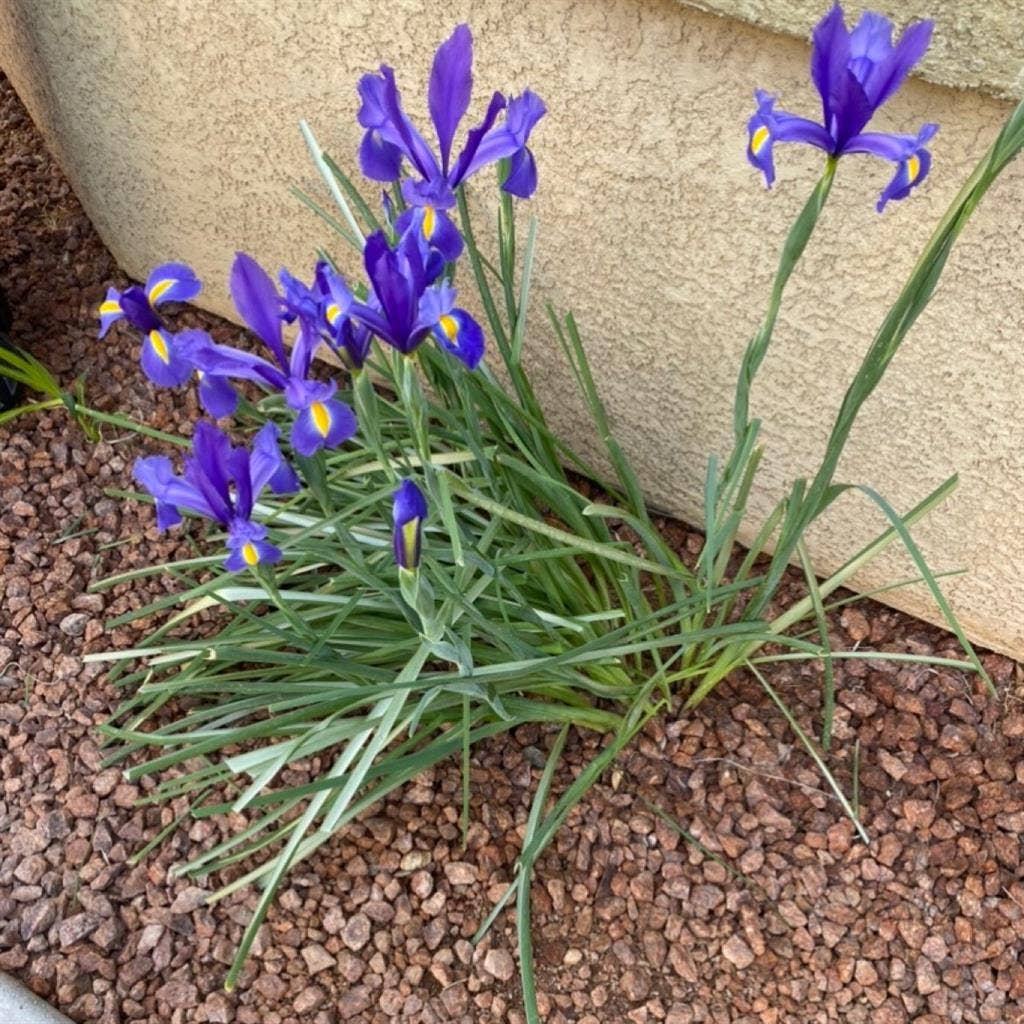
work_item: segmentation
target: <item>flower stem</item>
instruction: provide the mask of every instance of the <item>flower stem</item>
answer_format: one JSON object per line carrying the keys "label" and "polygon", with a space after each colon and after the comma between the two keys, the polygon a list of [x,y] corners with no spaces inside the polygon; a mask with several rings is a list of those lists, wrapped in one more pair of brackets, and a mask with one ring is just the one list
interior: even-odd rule
{"label": "flower stem", "polygon": [[737,445],[741,445],[748,428],[749,416],[749,394],[754,379],[767,353],[786,285],[812,234],[831,189],[837,165],[837,158],[831,156],[827,159],[825,171],[787,235],[773,283],[767,311],[758,331],[751,340],[744,354],[737,383],[734,410],[734,429]]}

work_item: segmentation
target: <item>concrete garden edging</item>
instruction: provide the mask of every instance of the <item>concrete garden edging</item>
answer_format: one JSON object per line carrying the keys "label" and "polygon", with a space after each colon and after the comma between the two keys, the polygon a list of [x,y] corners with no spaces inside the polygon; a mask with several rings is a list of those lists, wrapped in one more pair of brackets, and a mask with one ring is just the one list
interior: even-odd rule
{"label": "concrete garden edging", "polygon": [[0,971],[0,1020],[8,1024],[69,1024],[70,1019],[59,1012],[11,977]]}

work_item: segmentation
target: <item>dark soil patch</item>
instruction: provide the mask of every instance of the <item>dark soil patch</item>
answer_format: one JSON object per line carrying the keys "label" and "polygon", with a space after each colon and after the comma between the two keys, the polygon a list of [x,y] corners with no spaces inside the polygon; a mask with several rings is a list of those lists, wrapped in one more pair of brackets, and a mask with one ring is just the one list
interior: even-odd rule
{"label": "dark soil patch", "polygon": [[[843,665],[832,764],[849,792],[854,745],[860,741],[860,796],[872,845],[861,845],[818,774],[755,681],[729,681],[697,714],[653,725],[575,813],[540,863],[534,892],[536,949],[545,1018],[551,1022],[886,1024],[1024,1020],[1024,881],[1019,837],[1024,826],[1024,711],[1012,693],[1020,688],[1019,668],[994,655],[986,663],[1007,698],[995,703],[959,672],[880,663]],[[510,878],[547,734],[530,728],[478,748],[473,764],[473,822],[468,849],[459,848],[458,766],[452,764],[417,781],[297,868],[269,918],[235,997],[224,996],[220,984],[256,897],[249,891],[208,910],[201,890],[167,878],[169,866],[231,833],[238,823],[213,819],[189,825],[140,866],[128,859],[182,808],[135,807],[146,788],[125,783],[117,770],[102,770],[93,728],[110,714],[120,695],[83,653],[136,642],[148,624],[104,633],[103,621],[158,596],[170,583],[157,579],[90,596],[88,582],[187,550],[180,534],[158,539],[150,509],[107,498],[105,488],[126,488],[138,441],[113,435],[93,448],[57,413],[28,418],[0,432],[0,964],[78,1021],[270,1024],[520,1021],[511,916],[475,951],[467,940]],[[0,79],[0,277],[16,308],[16,338],[65,379],[86,372],[92,403],[185,434],[198,413],[192,394],[153,391],[138,371],[136,344],[126,331],[96,342],[94,308],[118,273],[5,80]],[[831,619],[835,642],[895,652],[956,653],[951,637],[900,614],[870,603]],[[820,681],[815,666],[771,669],[771,680],[811,728],[817,720]],[[656,803],[747,878],[745,883],[680,838],[647,809],[644,798]],[[596,751],[595,737],[573,737],[555,787],[561,790]],[[237,328],[200,313],[188,315],[227,341]],[[700,539],[674,525],[681,546]]]}

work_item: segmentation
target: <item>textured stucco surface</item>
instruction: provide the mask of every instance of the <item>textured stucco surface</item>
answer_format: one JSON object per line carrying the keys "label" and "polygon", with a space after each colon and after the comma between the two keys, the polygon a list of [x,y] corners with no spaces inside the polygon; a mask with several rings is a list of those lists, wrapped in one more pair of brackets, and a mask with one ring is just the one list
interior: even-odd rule
{"label": "textured stucco surface", "polygon": [[[324,227],[287,194],[291,184],[318,189],[295,124],[305,116],[337,159],[352,163],[357,142],[355,78],[383,58],[399,69],[409,111],[423,112],[423,84],[434,44],[457,19],[471,20],[478,38],[478,108],[490,88],[535,87],[552,111],[534,138],[543,178],[532,208],[541,218],[535,297],[574,307],[620,440],[635,460],[654,503],[697,521],[706,454],[724,451],[729,435],[729,402],[739,355],[759,319],[782,238],[817,176],[818,155],[791,147],[779,151],[779,183],[767,194],[744,160],[744,127],[755,84],[776,90],[789,108],[812,113],[817,105],[806,77],[807,44],[664,0],[529,0],[514,8],[497,0],[390,3],[384,19],[377,4],[229,0],[220,4],[0,0],[0,60],[59,156],[90,215],[124,267],[136,276],[161,258],[186,258],[208,283],[203,302],[230,315],[224,284],[231,253],[242,246],[269,263],[305,266],[317,244],[333,244]],[[1024,163],[1006,173],[969,224],[938,293],[867,408],[840,471],[843,479],[871,484],[904,510],[958,469],[962,488],[914,534],[936,568],[968,568],[947,589],[973,637],[1000,649],[1024,655],[1024,431],[1019,420],[1024,390]],[[930,119],[941,122],[932,177],[920,194],[878,216],[873,203],[890,170],[864,157],[844,160],[829,207],[788,297],[753,403],[769,446],[754,506],[766,512],[793,476],[813,470],[845,384],[938,217],[1010,109],[996,98],[912,81],[879,116],[879,127],[909,130]],[[585,446],[590,434],[540,313],[532,321],[529,345],[556,423]],[[879,514],[853,497],[840,501],[811,544],[818,571],[835,566],[884,524]],[[908,574],[906,558],[891,558],[865,572],[857,583],[867,589]],[[893,603],[934,619],[928,594],[914,589],[890,596]]]}
{"label": "textured stucco surface", "polygon": [[[1001,97],[1024,97],[1024,8],[1019,0],[867,0],[844,0],[842,5],[850,24],[865,10],[881,11],[901,26],[913,20],[931,18],[936,24],[934,43],[918,69],[921,76],[931,81],[952,87],[977,88]],[[826,4],[819,0],[679,0],[690,6],[720,15],[742,19],[758,27],[789,33],[801,39],[808,37],[808,29],[821,15]]]}

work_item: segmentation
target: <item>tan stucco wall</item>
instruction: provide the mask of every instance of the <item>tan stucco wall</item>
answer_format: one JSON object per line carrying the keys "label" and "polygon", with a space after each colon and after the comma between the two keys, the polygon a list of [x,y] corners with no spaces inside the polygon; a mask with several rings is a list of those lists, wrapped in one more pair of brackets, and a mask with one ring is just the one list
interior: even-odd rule
{"label": "tan stucco wall", "polygon": [[[425,75],[434,45],[455,21],[469,18],[478,35],[478,105],[490,88],[535,87],[552,110],[534,137],[542,187],[532,206],[541,219],[535,298],[574,306],[617,430],[656,503],[696,520],[706,455],[728,443],[730,397],[739,354],[759,319],[782,238],[818,172],[817,154],[790,147],[779,152],[780,181],[766,194],[744,159],[744,125],[757,84],[780,93],[787,108],[814,114],[817,105],[806,77],[807,43],[665,0],[551,0],[395,3],[233,0],[219,4],[0,0],[0,60],[59,156],[91,217],[123,266],[137,276],[161,258],[186,258],[209,284],[203,298],[213,310],[230,314],[223,285],[233,249],[243,247],[272,264],[306,265],[315,245],[329,241],[320,223],[288,196],[290,184],[317,187],[295,124],[305,116],[338,159],[355,164],[355,78],[383,58],[399,68],[409,110],[422,113]],[[905,510],[956,469],[962,474],[961,490],[915,534],[936,568],[969,568],[947,588],[975,639],[1024,656],[1024,432],[1019,419],[1024,390],[1024,162],[1006,174],[973,218],[949,266],[943,285],[868,407],[841,470],[844,478],[871,484]],[[843,388],[933,225],[1010,109],[1004,101],[913,80],[879,117],[878,127],[911,130],[927,119],[941,122],[932,177],[920,194],[878,216],[872,207],[890,169],[866,158],[845,159],[829,206],[786,304],[753,402],[770,446],[755,506],[766,511],[793,475],[813,470]],[[819,570],[834,566],[881,525],[880,516],[853,498],[842,499],[811,545]],[[556,422],[579,438],[583,420],[539,311],[528,336],[532,359],[559,372],[541,376]],[[858,580],[867,589],[906,573],[906,559],[881,563]],[[933,619],[928,595],[907,590],[891,601]],[[963,5],[936,0],[941,22]]]}

